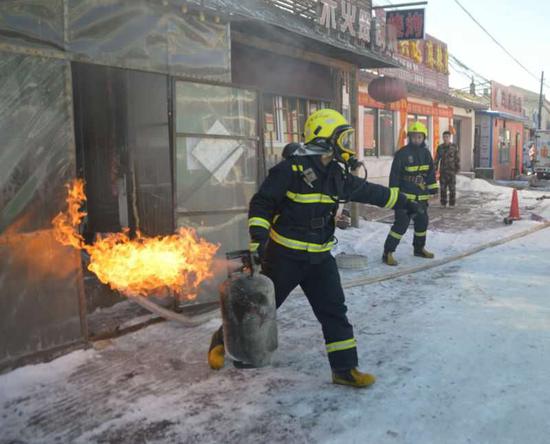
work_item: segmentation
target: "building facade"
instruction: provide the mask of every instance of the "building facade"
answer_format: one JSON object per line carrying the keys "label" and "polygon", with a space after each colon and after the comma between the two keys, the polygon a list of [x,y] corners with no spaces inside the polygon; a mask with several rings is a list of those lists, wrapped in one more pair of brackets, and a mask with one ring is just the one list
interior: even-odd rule
{"label": "building facade", "polygon": [[[540,93],[533,92],[516,86],[511,86],[510,89],[523,97],[523,114],[527,119],[524,123],[523,152],[523,157],[522,172],[525,173],[529,167],[529,157],[528,153],[529,149],[535,142],[535,132],[539,127],[539,115]],[[550,130],[550,102],[543,96],[542,101],[540,125],[540,130]]]}
{"label": "building facade", "polygon": [[522,170],[524,151],[525,125],[529,120],[524,116],[523,101],[523,96],[514,90],[492,81],[489,99],[490,103],[490,110],[476,112],[475,149],[474,165],[476,176],[497,179],[507,180],[514,179],[520,175]]}
{"label": "building facade", "polygon": [[[421,121],[428,129],[428,137],[426,143],[434,156],[438,145],[442,140],[442,132],[449,130],[453,135],[453,141],[459,146],[461,158],[461,172],[473,172],[473,159],[475,110],[485,109],[484,105],[454,96],[450,92],[448,84],[447,49],[445,43],[428,35],[424,40],[399,41],[398,52],[393,58],[403,67],[399,69],[382,69],[375,72],[363,72],[360,78],[359,95],[358,156],[365,159],[369,173],[369,179],[378,183],[387,184],[394,152],[406,143],[406,129],[413,121]],[[402,79],[406,84],[408,93],[406,98],[392,103],[382,103],[375,100],[368,93],[369,83],[382,75]]]}
{"label": "building facade", "polygon": [[[248,247],[247,205],[269,167],[279,160],[283,144],[300,138],[305,115],[327,105],[341,110],[355,124],[357,119],[357,73],[360,68],[394,67],[383,26],[372,17],[370,0],[333,2],[317,1],[217,0],[185,1],[37,0],[0,3],[0,131],[5,142],[0,149],[0,279],[2,286],[0,297],[0,368],[82,344],[119,328],[116,323],[104,332],[104,309],[124,299],[101,283],[86,268],[86,256],[58,244],[53,237],[51,219],[65,207],[65,184],[76,177],[86,180],[87,216],[81,232],[89,242],[102,233],[140,230],[146,235],[164,235],[182,226],[196,228],[200,236],[221,245],[220,254]],[[205,300],[217,299],[217,282],[213,282],[200,293]]]}

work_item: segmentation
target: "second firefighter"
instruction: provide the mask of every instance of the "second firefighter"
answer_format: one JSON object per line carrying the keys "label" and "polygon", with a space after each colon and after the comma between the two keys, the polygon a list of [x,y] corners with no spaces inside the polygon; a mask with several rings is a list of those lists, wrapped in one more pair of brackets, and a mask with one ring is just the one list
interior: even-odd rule
{"label": "second firefighter", "polygon": [[[433,254],[425,249],[428,221],[428,201],[432,195],[437,194],[439,186],[436,181],[432,156],[425,143],[428,133],[426,128],[421,122],[414,122],[409,126],[407,134],[409,140],[407,145],[399,149],[395,154],[391,169],[389,183],[390,189],[404,194],[408,200],[416,202],[420,205],[421,211],[414,215],[414,230],[413,247],[415,256],[426,258],[434,258]],[[384,245],[383,262],[393,266],[398,264],[393,255],[400,241],[407,230],[411,219],[411,214],[399,208],[395,208],[395,219]]]}

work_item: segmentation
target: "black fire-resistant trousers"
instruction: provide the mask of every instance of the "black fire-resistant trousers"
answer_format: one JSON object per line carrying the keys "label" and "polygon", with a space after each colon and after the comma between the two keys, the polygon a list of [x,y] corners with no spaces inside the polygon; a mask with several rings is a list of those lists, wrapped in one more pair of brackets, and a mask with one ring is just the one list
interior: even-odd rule
{"label": "black fire-resistant trousers", "polygon": [[[395,211],[395,219],[384,245],[384,252],[394,252],[403,236],[406,232],[410,223],[410,217],[405,210],[400,209]],[[415,251],[420,250],[425,246],[428,223],[429,222],[427,208],[428,204],[424,200],[417,203],[422,207],[423,211],[422,213],[417,213],[414,219],[414,233],[413,244]]]}
{"label": "black fire-resistant trousers", "polygon": [[321,324],[329,360],[330,366],[337,370],[353,368],[358,365],[356,343],[353,333],[353,328],[346,315],[347,308],[338,270],[334,257],[329,255],[319,263],[313,264],[307,261],[294,260],[276,253],[281,247],[268,248],[263,266],[263,271],[274,283],[277,308],[282,305],[291,291],[299,285],[304,292],[311,306],[316,317]]}
{"label": "black fire-resistant trousers", "polygon": [[[344,294],[335,260],[332,255],[326,254],[324,259],[318,263],[311,263],[307,261],[296,260],[277,253],[281,251],[281,247],[272,245],[267,249],[261,271],[273,281],[277,308],[281,306],[292,290],[299,285],[304,292],[311,306],[316,317],[321,324],[330,366],[335,370],[342,370],[357,367],[358,363],[356,344],[352,326],[348,320]],[[220,338],[224,336],[220,326]]]}

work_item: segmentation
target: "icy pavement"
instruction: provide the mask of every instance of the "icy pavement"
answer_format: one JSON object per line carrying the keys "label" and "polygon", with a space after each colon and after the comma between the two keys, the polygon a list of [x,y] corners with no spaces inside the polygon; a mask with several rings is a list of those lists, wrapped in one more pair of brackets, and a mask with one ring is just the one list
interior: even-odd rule
{"label": "icy pavement", "polygon": [[208,369],[205,358],[211,332],[218,326],[219,320],[189,330],[167,321],[111,341],[97,342],[95,350],[79,351],[46,364],[25,367],[0,376],[0,443],[96,442],[101,443],[253,443],[264,442],[307,443],[547,443],[550,432],[550,386],[547,379],[550,366],[550,254],[550,228],[434,270],[346,291],[349,311],[358,338],[361,367],[376,374],[379,381],[367,391],[332,385],[320,329],[304,297],[294,294],[278,313],[280,345],[270,368],[237,371],[229,365],[219,372]]}
{"label": "icy pavement", "polygon": [[[320,328],[302,294],[293,294],[278,313],[279,345],[271,368],[238,371],[229,365],[220,372],[211,371],[206,364],[206,353],[212,331],[220,324],[218,319],[190,330],[168,321],[113,340],[95,342],[93,349],[76,352],[46,364],[25,367],[0,376],[0,443],[218,443],[288,442],[293,443],[547,443],[550,432],[550,386],[547,382],[550,365],[550,228],[435,269],[379,283],[346,290],[349,312],[358,339],[361,367],[376,374],[378,382],[368,391],[332,385]],[[550,200],[537,200],[543,193],[520,191],[520,207],[525,219],[505,227],[501,222],[503,207],[507,213],[511,189],[465,179],[460,181],[459,207],[452,212],[430,206],[434,229],[429,232],[428,245],[440,258],[450,256],[484,243],[541,225],[526,218],[531,212],[550,220]],[[370,258],[369,269],[361,275],[380,275],[430,262],[411,256],[410,231],[396,252],[401,264],[398,268],[382,266],[379,259],[389,223],[365,221],[360,229],[339,231],[341,251],[366,253]],[[344,273],[344,280],[355,274]]]}

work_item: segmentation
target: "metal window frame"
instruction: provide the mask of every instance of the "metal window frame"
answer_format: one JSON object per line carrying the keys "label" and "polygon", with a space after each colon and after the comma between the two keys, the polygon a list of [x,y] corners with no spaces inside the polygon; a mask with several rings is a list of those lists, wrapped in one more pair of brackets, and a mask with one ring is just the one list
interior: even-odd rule
{"label": "metal window frame", "polygon": [[[368,109],[374,112],[375,128],[374,132],[375,140],[375,151],[374,155],[364,156],[366,158],[380,158],[379,151],[379,116],[378,109],[376,108],[364,106],[363,109],[363,114],[361,117],[363,120],[363,140],[364,138],[364,134],[365,130],[364,123],[364,117]],[[362,149],[364,154],[365,147],[363,145]]]}
{"label": "metal window frame", "polygon": [[[396,124],[395,126],[396,118],[396,112],[391,110],[383,109],[377,109],[377,153],[377,158],[386,157],[392,157],[396,150],[395,130]],[[392,123],[392,129],[391,133],[392,139],[391,143],[392,151],[390,154],[380,154],[381,140],[381,123],[380,125],[381,117],[381,111],[391,113]]]}
{"label": "metal window frame", "polygon": [[[257,172],[256,176],[256,189],[265,175],[265,163],[264,148],[262,140],[263,136],[263,123],[260,125],[261,113],[261,91],[257,88],[240,85],[230,82],[224,82],[212,80],[197,79],[192,77],[168,75],[169,89],[168,104],[169,102],[170,148],[172,168],[172,186],[173,228],[176,229],[178,214],[184,214],[188,216],[205,215],[238,214],[247,213],[248,207],[225,209],[216,209],[200,211],[194,211],[186,212],[178,211],[177,196],[177,164],[176,160],[177,150],[177,141],[178,137],[197,137],[217,139],[227,139],[251,141],[256,143]],[[176,86],[177,82],[195,83],[195,84],[225,87],[251,91],[255,93],[256,97],[256,137],[238,136],[226,136],[179,132],[176,130],[177,116],[176,93]]]}

